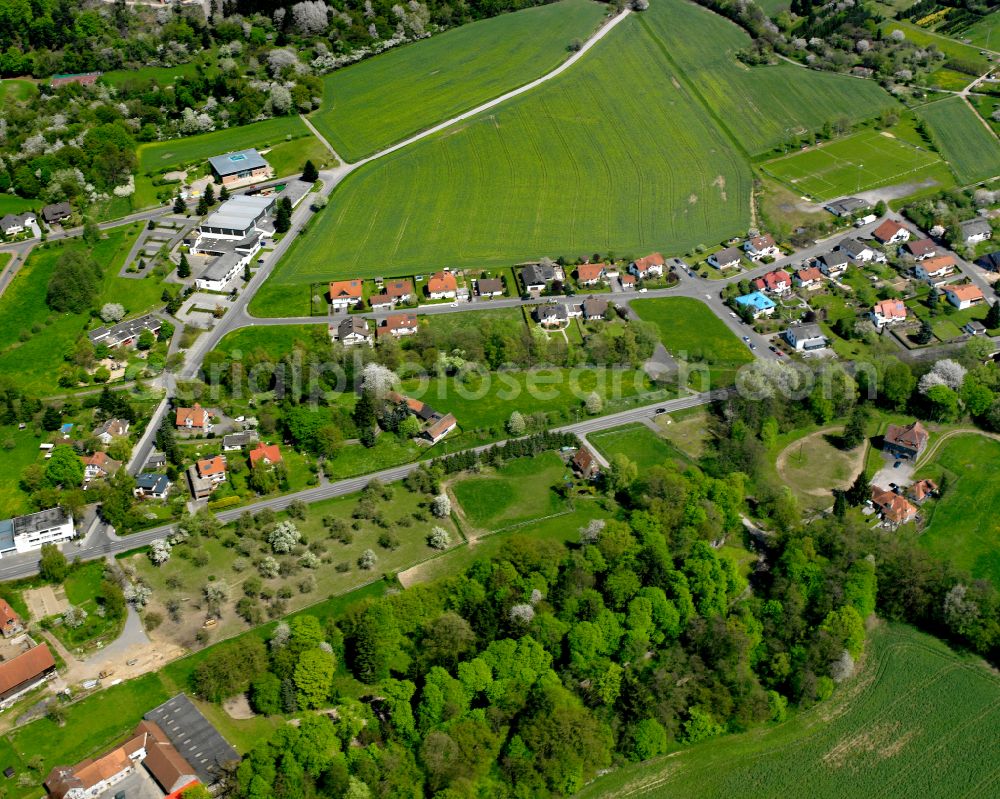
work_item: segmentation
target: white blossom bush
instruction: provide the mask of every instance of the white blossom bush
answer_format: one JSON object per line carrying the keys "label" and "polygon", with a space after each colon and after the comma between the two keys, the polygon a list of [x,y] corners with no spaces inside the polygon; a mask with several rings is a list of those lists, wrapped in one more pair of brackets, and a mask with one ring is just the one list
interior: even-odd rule
{"label": "white blossom bush", "polygon": [[511,622],[518,623],[527,624],[531,622],[535,615],[534,608],[529,604],[523,603],[512,606],[509,612],[509,617]]}
{"label": "white blossom bush", "polygon": [[361,387],[363,391],[371,392],[377,397],[382,397],[397,386],[400,380],[394,371],[380,364],[372,362],[366,365],[362,371]]}
{"label": "white blossom bush", "polygon": [[257,567],[259,573],[263,578],[268,579],[274,578],[278,576],[280,572],[280,565],[274,557],[267,555],[258,562]]}
{"label": "white blossom bush", "polygon": [[269,640],[269,644],[272,649],[279,649],[287,645],[291,634],[289,623],[281,620],[275,628],[274,632]]}
{"label": "white blossom bush", "polygon": [[526,430],[526,423],[522,414],[518,411],[513,411],[510,416],[507,423],[507,430],[510,435],[515,436],[520,436],[524,434]]}
{"label": "white blossom bush", "polygon": [[586,526],[579,528],[580,540],[584,545],[596,543],[605,527],[607,522],[603,519],[592,519]]}
{"label": "white blossom bush", "polygon": [[88,615],[84,609],[76,606],[70,606],[62,615],[63,624],[72,629],[77,629],[83,625]]}
{"label": "white blossom bush", "polygon": [[125,316],[125,308],[119,303],[105,303],[102,307],[100,313],[101,319],[106,322],[111,323],[120,321]]}
{"label": "white blossom bush", "polygon": [[152,589],[142,583],[130,584],[124,589],[124,597],[126,601],[137,609],[145,607],[153,593]]}
{"label": "white blossom bush", "polygon": [[447,530],[439,526],[435,526],[428,537],[427,541],[429,546],[435,549],[442,550],[447,549],[451,543],[450,535]]}
{"label": "white blossom bush", "polygon": [[150,549],[148,555],[151,562],[155,565],[159,566],[165,563],[170,559],[172,546],[167,540],[161,539],[156,539],[150,543]]}
{"label": "white blossom bush", "polygon": [[966,374],[966,369],[954,360],[948,359],[943,359],[936,362],[931,371],[921,377],[918,386],[920,393],[925,394],[933,387],[939,385],[944,385],[956,391],[961,388]]}
{"label": "white blossom bush", "polygon": [[376,565],[378,558],[372,549],[366,549],[358,559],[358,564],[361,569],[368,570],[372,569]]}
{"label": "white blossom bush", "polygon": [[586,397],[585,404],[585,408],[588,414],[595,415],[600,413],[603,407],[603,400],[596,392],[592,392]]}
{"label": "white blossom bush", "polygon": [[436,496],[431,503],[431,510],[434,515],[439,518],[444,518],[449,516],[452,510],[450,498],[443,493]]}
{"label": "white blossom bush", "polygon": [[321,560],[315,553],[307,551],[307,552],[303,554],[299,560],[299,562],[304,568],[315,569],[321,565]]}
{"label": "white blossom bush", "polygon": [[272,531],[268,534],[267,539],[268,543],[275,553],[283,554],[291,551],[293,547],[299,543],[301,539],[301,535],[294,523],[289,520],[285,520],[278,523]]}
{"label": "white blossom bush", "polygon": [[856,664],[850,653],[845,649],[837,659],[830,664],[830,676],[834,682],[838,684],[851,677],[854,673]]}
{"label": "white blossom bush", "polygon": [[287,113],[291,106],[292,102],[291,92],[284,85],[274,85],[270,91],[270,99],[272,112],[279,115]]}
{"label": "white blossom bush", "polygon": [[294,4],[291,9],[293,22],[296,29],[305,36],[313,36],[323,33],[329,25],[328,6],[323,0],[307,0]]}

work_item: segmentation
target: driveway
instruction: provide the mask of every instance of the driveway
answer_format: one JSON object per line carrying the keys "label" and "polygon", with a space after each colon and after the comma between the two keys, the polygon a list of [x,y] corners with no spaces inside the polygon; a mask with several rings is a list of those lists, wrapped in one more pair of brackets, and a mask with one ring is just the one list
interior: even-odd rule
{"label": "driveway", "polygon": [[[872,479],[870,484],[886,489],[890,488],[890,483],[894,483],[899,486],[909,486],[913,481],[913,474],[915,470],[915,465],[913,461],[907,459],[901,460],[883,453],[883,465]],[[900,463],[898,467],[893,467],[896,462]]]}

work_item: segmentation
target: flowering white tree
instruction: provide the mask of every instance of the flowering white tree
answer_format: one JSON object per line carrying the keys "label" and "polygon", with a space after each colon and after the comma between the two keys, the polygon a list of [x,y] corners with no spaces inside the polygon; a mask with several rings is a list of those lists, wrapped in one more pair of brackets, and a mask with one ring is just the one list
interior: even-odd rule
{"label": "flowering white tree", "polygon": [[271,87],[270,93],[271,107],[274,114],[283,115],[290,109],[292,102],[291,92],[283,85],[277,84]]}
{"label": "flowering white tree", "polygon": [[394,371],[380,364],[372,362],[367,364],[362,371],[361,387],[363,391],[371,392],[377,397],[381,398],[395,387],[400,380]]}
{"label": "flowering white tree", "polygon": [[291,551],[293,547],[299,543],[301,539],[301,535],[294,523],[289,520],[285,520],[278,523],[275,527],[268,535],[267,540],[273,551],[280,554],[287,553]]}
{"label": "flowering white tree", "polygon": [[270,51],[267,56],[268,68],[272,75],[278,76],[285,67],[294,65],[298,63],[298,59],[296,54],[287,49],[277,48]]}
{"label": "flowering white tree", "polygon": [[304,35],[311,36],[323,33],[329,25],[327,6],[323,0],[306,0],[292,6],[292,17],[295,28]]}
{"label": "flowering white tree", "polygon": [[944,385],[956,391],[961,388],[967,371],[962,365],[951,359],[943,359],[936,362],[932,369],[921,378],[918,385],[919,391],[925,395],[931,388],[937,385]]}
{"label": "flowering white tree", "polygon": [[529,604],[523,603],[512,606],[509,612],[510,621],[516,623],[528,624],[533,620],[535,613],[534,608]]}
{"label": "flowering white tree", "polygon": [[272,649],[279,649],[285,646],[289,641],[291,632],[289,624],[284,621],[280,621],[276,627],[268,643]]}
{"label": "flowering white tree", "polygon": [[518,411],[513,411],[508,419],[507,426],[508,433],[513,436],[520,436],[524,434],[526,430],[526,423],[522,414]]}
{"label": "flowering white tree", "polygon": [[439,518],[444,518],[450,515],[452,508],[450,498],[443,493],[436,496],[433,500],[431,506],[432,513]]}
{"label": "flowering white tree", "polygon": [[172,547],[168,541],[163,539],[156,539],[150,543],[150,549],[148,555],[151,562],[155,565],[159,566],[166,562],[170,559]]}
{"label": "flowering white tree", "polygon": [[439,526],[435,526],[432,530],[427,540],[429,545],[433,548],[441,550],[445,549],[450,545],[451,541],[449,533],[443,528]]}
{"label": "flowering white tree", "polygon": [[968,588],[964,584],[958,583],[948,592],[943,603],[944,617],[949,626],[956,632],[963,633],[968,629],[969,625],[979,619],[980,611],[978,604],[974,600],[967,598]]}
{"label": "flowering white tree", "polygon": [[63,614],[63,624],[72,629],[76,629],[83,625],[88,615],[84,609],[74,606],[70,606]]}
{"label": "flowering white tree", "polygon": [[585,404],[585,408],[588,414],[594,415],[599,414],[603,407],[603,400],[596,392],[592,392],[586,397]]}
{"label": "flowering white tree", "polygon": [[314,569],[319,567],[321,563],[320,558],[314,553],[310,551],[306,551],[299,560],[299,563],[305,568]]}
{"label": "flowering white tree", "polygon": [[125,313],[124,307],[119,303],[106,303],[101,307],[100,315],[103,321],[111,323],[120,321],[124,317]]}
{"label": "flowering white tree", "polygon": [[126,601],[138,609],[145,607],[153,593],[152,589],[143,583],[130,584],[125,588],[123,593]]}
{"label": "flowering white tree", "polygon": [[258,571],[263,578],[268,579],[277,577],[280,571],[280,565],[274,557],[270,556],[266,556],[257,563]]}
{"label": "flowering white tree", "polygon": [[375,553],[370,549],[366,549],[358,559],[358,564],[360,568],[367,570],[374,568],[378,559]]}
{"label": "flowering white tree", "polygon": [[854,675],[855,667],[855,661],[849,652],[845,649],[838,658],[831,663],[830,668],[830,675],[834,682],[839,684]]}
{"label": "flowering white tree", "polygon": [[605,519],[593,519],[585,526],[579,529],[581,543],[586,544],[591,544],[596,543],[601,533],[605,527],[606,523]]}

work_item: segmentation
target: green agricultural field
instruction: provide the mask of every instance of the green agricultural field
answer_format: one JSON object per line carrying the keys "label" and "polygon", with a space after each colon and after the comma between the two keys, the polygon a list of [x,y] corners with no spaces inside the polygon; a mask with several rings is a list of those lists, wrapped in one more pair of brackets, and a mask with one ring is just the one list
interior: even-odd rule
{"label": "green agricultural field", "polygon": [[760,799],[871,797],[882,796],[985,797],[993,795],[1000,775],[997,729],[1000,724],[1000,679],[978,661],[955,653],[939,641],[903,626],[881,626],[871,635],[868,653],[855,680],[841,686],[831,699],[792,717],[782,724],[707,742],[617,771],[596,780],[578,795],[579,799],[673,799],[714,799],[725,796],[750,796]]}
{"label": "green agricultural field", "polygon": [[709,366],[713,389],[733,383],[735,369],[754,360],[751,352],[704,303],[692,298],[641,299],[633,301],[632,306],[641,319],[657,326],[662,344],[675,358],[692,363],[704,363]]}
{"label": "green agricultural field", "polygon": [[359,169],[338,186],[326,211],[311,225],[293,259],[283,259],[271,281],[280,284],[301,284],[349,276],[412,274],[438,268],[511,264],[537,256],[615,251],[620,254],[684,250],[701,242],[713,242],[744,230],[749,221],[750,170],[688,92],[665,78],[672,72],[660,47],[633,16],[610,32],[579,64],[541,87],[494,110]]}
{"label": "green agricultural field", "polygon": [[751,44],[749,36],[730,21],[686,0],[657,0],[641,18],[644,26],[658,37],[675,68],[683,71],[683,78],[717,116],[720,124],[751,154],[759,154],[782,144],[796,134],[820,130],[826,124],[846,120],[851,123],[878,117],[883,110],[900,108],[899,104],[875,82],[811,70],[789,64],[748,68],[736,59],[735,53]]}
{"label": "green agricultural field", "polygon": [[[93,324],[87,314],[56,314],[48,309],[45,299],[48,282],[64,249],[86,247],[80,238],[66,242],[55,242],[36,247],[0,300],[0,372],[18,376],[20,387],[36,395],[46,396],[61,392],[56,381],[63,355],[71,350],[76,340]],[[128,315],[133,315],[150,310],[160,302],[162,284],[154,275],[141,279],[118,278],[117,274],[139,230],[139,224],[113,228],[92,249],[93,256],[104,268],[104,279],[101,293],[94,306],[98,308],[104,303],[113,301],[124,304]]]}
{"label": "green agricultural field", "polygon": [[685,456],[645,425],[637,423],[587,435],[588,441],[608,459],[617,454],[626,455],[639,469],[641,475],[651,466],[661,466],[672,460],[685,461]]}
{"label": "green agricultural field", "polygon": [[979,578],[990,579],[1000,588],[1000,487],[996,479],[995,464],[1000,462],[1000,443],[978,434],[968,434],[950,438],[943,443],[930,464],[920,470],[918,476],[930,476],[936,479],[946,476],[945,494],[931,505],[930,523],[919,541],[930,550]]}
{"label": "green agricultural field", "polygon": [[945,181],[948,172],[940,158],[934,153],[897,138],[874,131],[863,131],[855,134],[774,159],[763,164],[762,169],[768,174],[784,182],[802,195],[821,201],[871,188],[921,180],[930,176]]}
{"label": "green agricultural field", "polygon": [[457,480],[450,488],[460,505],[465,518],[475,528],[492,531],[513,527],[565,512],[570,509],[567,501],[554,492],[554,488],[570,471],[558,453],[548,452],[533,458],[519,458],[506,463],[493,474],[482,477],[470,477]]}
{"label": "green agricultural field", "polygon": [[323,106],[310,119],[344,159],[357,160],[525,83],[551,70],[569,55],[568,46],[574,39],[586,39],[607,12],[607,7],[590,0],[566,0],[465,25],[333,72],[325,78]]}
{"label": "green agricultural field", "polygon": [[952,97],[918,108],[917,113],[928,125],[933,140],[944,156],[950,163],[961,183],[967,184],[1000,175],[1000,141],[977,114],[961,98]]}
{"label": "green agricultural field", "polygon": [[994,11],[959,33],[958,36],[963,39],[968,39],[974,46],[984,48],[996,50],[1000,47],[1000,11]]}

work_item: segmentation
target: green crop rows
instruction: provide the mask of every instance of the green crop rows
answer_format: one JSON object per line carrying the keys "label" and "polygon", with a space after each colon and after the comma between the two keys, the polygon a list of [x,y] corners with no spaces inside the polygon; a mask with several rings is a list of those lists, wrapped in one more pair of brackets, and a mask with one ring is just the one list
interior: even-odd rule
{"label": "green crop rows", "polygon": [[589,0],[565,0],[550,4],[465,25],[413,45],[405,46],[334,72],[325,78],[323,107],[312,115],[312,122],[343,158],[355,161],[546,73],[569,55],[568,47],[574,38],[587,39],[608,9]]}
{"label": "green crop rows", "polygon": [[951,164],[960,182],[966,184],[1000,175],[1000,142],[962,98],[952,97],[918,108],[917,113],[928,124],[933,139],[944,156]]}

